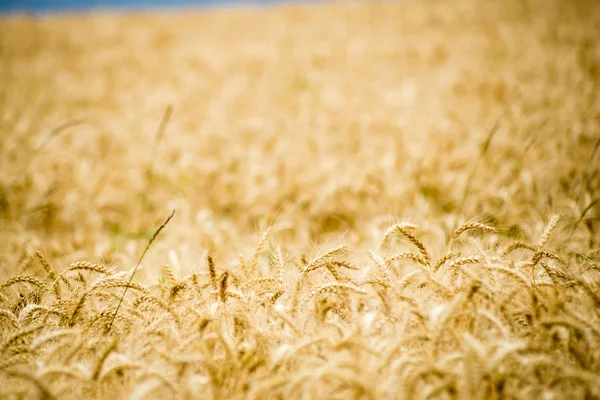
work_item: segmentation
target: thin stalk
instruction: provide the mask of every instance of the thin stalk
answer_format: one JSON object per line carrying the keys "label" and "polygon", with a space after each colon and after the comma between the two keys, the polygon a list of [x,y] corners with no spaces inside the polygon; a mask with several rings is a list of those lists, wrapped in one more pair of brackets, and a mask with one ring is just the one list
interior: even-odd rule
{"label": "thin stalk", "polygon": [[175,209],[172,212],[162,225],[159,227],[149,241],[130,276],[128,284],[125,288],[107,329],[107,334],[111,329],[115,319],[121,306],[128,289],[133,280],[134,276],[142,261],[152,244],[157,237],[170,221],[173,217],[175,213]]}

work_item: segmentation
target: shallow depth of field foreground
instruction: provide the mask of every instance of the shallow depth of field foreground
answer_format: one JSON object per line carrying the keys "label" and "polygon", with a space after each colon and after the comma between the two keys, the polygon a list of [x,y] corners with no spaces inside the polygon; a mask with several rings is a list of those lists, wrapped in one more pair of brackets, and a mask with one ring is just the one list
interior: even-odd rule
{"label": "shallow depth of field foreground", "polygon": [[170,12],[2,17],[0,30],[0,397],[62,399],[311,399],[315,398],[432,399],[600,399],[600,7],[593,0],[442,1],[320,3]]}

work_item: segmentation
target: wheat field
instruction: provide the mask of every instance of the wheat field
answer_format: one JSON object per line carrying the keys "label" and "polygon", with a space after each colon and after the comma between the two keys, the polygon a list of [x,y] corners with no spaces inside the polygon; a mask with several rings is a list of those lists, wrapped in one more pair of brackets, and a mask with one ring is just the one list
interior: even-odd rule
{"label": "wheat field", "polygon": [[351,399],[599,399],[600,395],[600,4],[591,0],[428,0],[395,2],[355,1],[139,12],[2,16],[0,22],[0,395],[4,399]]}

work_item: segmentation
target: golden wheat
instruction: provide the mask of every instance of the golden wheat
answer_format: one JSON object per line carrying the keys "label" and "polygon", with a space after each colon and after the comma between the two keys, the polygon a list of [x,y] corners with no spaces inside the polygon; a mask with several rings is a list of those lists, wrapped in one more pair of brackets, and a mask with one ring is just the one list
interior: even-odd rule
{"label": "golden wheat", "polygon": [[600,9],[592,0],[442,0],[434,2],[373,2],[361,1],[238,7],[164,12],[104,12],[0,17],[0,298],[0,398],[126,398],[273,399],[354,398],[475,399],[600,398],[600,188],[597,169],[599,153]]}

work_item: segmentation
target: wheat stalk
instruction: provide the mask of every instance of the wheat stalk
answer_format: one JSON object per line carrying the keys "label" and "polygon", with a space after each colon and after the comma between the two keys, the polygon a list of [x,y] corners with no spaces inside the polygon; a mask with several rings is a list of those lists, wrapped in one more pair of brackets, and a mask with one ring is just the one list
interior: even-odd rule
{"label": "wheat stalk", "polygon": [[431,263],[431,259],[427,250],[425,246],[421,240],[409,230],[403,227],[397,227],[397,230],[401,233],[414,245],[418,248],[422,255],[428,267]]}
{"label": "wheat stalk", "polygon": [[472,230],[476,230],[489,233],[493,233],[496,232],[496,229],[482,223],[476,222],[469,222],[471,223],[466,223],[462,225],[454,231],[451,237],[451,242],[455,241],[461,234],[467,231]]}
{"label": "wheat stalk", "polygon": [[[151,246],[154,241],[160,233],[163,230],[173,217],[175,213],[175,209],[172,212],[162,225],[157,229],[149,241],[138,261],[130,276],[128,283],[131,284],[133,280],[135,274],[147,252]],[[124,298],[129,286],[125,286],[123,293],[116,308],[113,316],[111,320],[108,325],[107,332],[111,332],[110,331],[113,325],[115,319],[122,304]]]}
{"label": "wheat stalk", "polygon": [[270,236],[272,229],[272,224],[267,229],[262,236],[260,241],[253,255],[249,269],[248,276],[253,276],[255,272],[258,261],[258,259],[262,252]]}
{"label": "wheat stalk", "polygon": [[540,251],[545,245],[548,241],[553,231],[557,225],[560,219],[560,215],[556,215],[554,216],[553,216],[542,234],[542,235],[538,244],[538,251]]}
{"label": "wheat stalk", "polygon": [[316,257],[311,261],[307,264],[303,270],[303,275],[305,275],[309,272],[321,267],[324,261],[337,254],[347,249],[346,245],[340,245],[328,250]]}
{"label": "wheat stalk", "polygon": [[6,282],[0,286],[0,290],[11,286],[17,284],[25,283],[30,284],[37,287],[42,291],[46,291],[47,287],[45,283],[41,282],[40,280],[36,278],[31,276],[20,275],[10,279]]}
{"label": "wheat stalk", "polygon": [[311,292],[310,297],[313,298],[318,296],[324,293],[339,293],[342,291],[350,291],[359,294],[366,294],[366,292],[355,285],[343,283],[332,283],[328,284],[325,284],[318,287]]}
{"label": "wheat stalk", "polygon": [[387,242],[388,244],[389,239],[394,232],[399,229],[417,229],[417,226],[411,223],[406,222],[402,222],[393,225],[388,228],[384,233],[384,234],[377,247],[376,246],[377,249],[382,248]]}

